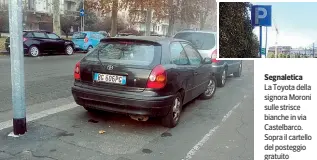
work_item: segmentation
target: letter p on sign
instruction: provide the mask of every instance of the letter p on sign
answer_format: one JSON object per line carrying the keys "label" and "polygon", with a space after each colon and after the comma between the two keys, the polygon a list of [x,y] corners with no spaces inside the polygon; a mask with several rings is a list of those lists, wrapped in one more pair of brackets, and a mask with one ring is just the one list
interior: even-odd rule
{"label": "letter p on sign", "polygon": [[267,10],[265,8],[261,7],[257,7],[256,9],[255,7],[255,24],[259,24],[259,19],[264,19],[267,15]]}
{"label": "letter p on sign", "polygon": [[253,6],[252,5],[251,15],[252,25],[255,26],[271,26],[271,6],[257,5]]}

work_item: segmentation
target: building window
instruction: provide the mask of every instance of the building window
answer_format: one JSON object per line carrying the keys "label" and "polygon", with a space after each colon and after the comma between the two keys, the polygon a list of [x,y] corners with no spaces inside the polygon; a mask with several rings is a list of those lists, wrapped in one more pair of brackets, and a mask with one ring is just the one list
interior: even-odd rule
{"label": "building window", "polygon": [[67,1],[69,2],[66,2],[66,9],[70,11],[71,9],[71,2]]}
{"label": "building window", "polygon": [[35,10],[35,5],[34,0],[28,0],[28,9],[31,10]]}

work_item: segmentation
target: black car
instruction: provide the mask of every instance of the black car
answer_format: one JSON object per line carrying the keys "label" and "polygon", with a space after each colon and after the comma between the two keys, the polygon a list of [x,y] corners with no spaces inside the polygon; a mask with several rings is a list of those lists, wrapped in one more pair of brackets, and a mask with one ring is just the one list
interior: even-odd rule
{"label": "black car", "polygon": [[[64,53],[67,55],[72,55],[74,51],[74,45],[72,41],[66,40],[61,38],[57,35],[55,33],[44,31],[23,31],[23,40],[24,54],[27,55],[34,57],[41,55],[41,53],[52,53],[56,52],[60,53]],[[5,46],[7,51],[10,51],[10,38],[7,38],[5,42]]]}
{"label": "black car", "polygon": [[236,77],[240,77],[241,76],[242,68],[242,61],[240,60],[221,60],[217,59],[217,37],[216,32],[204,31],[193,31],[185,30],[187,31],[182,31],[177,33],[174,37],[174,38],[183,39],[191,42],[200,53],[203,57],[211,57],[213,62],[212,65],[212,69],[216,76],[218,86],[220,87],[224,87],[226,83],[227,77],[227,76],[232,74]]}
{"label": "black car", "polygon": [[214,94],[216,90],[216,80],[211,70],[211,59],[207,58],[203,59],[197,50],[187,41],[168,38],[148,36],[133,36],[129,37],[122,37],[103,39],[98,46],[79,61],[75,66],[74,75],[75,82],[72,88],[72,93],[76,103],[82,106],[89,111],[100,110],[125,114],[143,119],[150,117],[161,117],[163,125],[171,128],[177,126],[183,105],[199,96],[203,99],[210,99]]}

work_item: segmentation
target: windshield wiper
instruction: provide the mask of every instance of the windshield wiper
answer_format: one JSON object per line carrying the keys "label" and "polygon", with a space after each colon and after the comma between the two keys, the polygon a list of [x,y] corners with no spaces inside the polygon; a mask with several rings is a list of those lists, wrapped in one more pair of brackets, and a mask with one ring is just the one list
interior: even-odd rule
{"label": "windshield wiper", "polygon": [[104,67],[105,69],[105,67],[100,59],[100,53],[101,49],[100,48],[97,52],[97,58],[102,67]]}

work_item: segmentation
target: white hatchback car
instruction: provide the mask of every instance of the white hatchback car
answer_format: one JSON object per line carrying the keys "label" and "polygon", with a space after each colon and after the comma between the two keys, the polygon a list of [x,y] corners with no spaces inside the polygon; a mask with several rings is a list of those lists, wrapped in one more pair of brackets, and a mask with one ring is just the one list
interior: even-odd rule
{"label": "white hatchback car", "polygon": [[212,68],[214,73],[215,73],[217,81],[217,85],[220,87],[224,86],[226,82],[227,76],[232,74],[236,77],[240,77],[242,70],[242,61],[240,60],[217,60],[217,36],[216,32],[204,31],[197,31],[185,30],[187,31],[182,31],[177,33],[174,37],[174,38],[187,40],[193,44],[201,55],[204,58],[209,57],[207,58],[212,58]]}

